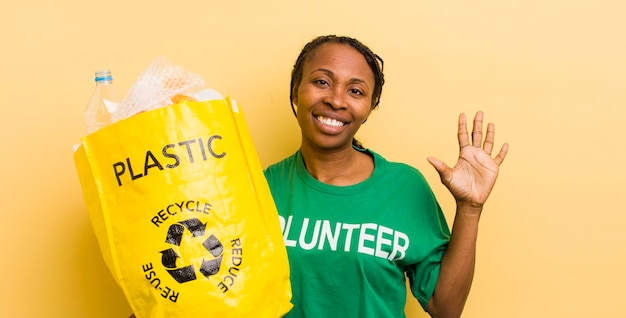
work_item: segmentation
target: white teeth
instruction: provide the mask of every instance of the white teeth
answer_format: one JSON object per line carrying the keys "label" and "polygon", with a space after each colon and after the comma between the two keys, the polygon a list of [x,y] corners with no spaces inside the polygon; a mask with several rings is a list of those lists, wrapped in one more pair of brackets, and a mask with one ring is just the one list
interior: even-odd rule
{"label": "white teeth", "polygon": [[340,121],[333,119],[320,116],[315,117],[321,122],[326,125],[333,127],[340,127],[344,125],[344,123]]}

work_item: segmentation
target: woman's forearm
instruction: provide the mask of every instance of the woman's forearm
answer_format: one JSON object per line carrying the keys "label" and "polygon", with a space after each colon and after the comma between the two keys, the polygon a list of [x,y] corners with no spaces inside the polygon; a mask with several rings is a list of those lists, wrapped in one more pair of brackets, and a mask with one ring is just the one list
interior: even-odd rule
{"label": "woman's forearm", "polygon": [[436,286],[434,293],[428,304],[427,310],[432,317],[460,317],[470,290],[471,285],[473,278],[475,265],[476,245],[479,221],[482,207],[474,207],[462,204],[458,204],[456,214],[453,225],[450,241],[447,249],[442,259],[439,277]]}

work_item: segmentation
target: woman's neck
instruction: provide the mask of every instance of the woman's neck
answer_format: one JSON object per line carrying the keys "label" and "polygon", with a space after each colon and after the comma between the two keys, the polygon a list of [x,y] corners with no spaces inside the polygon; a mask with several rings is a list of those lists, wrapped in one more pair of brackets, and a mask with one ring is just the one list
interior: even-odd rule
{"label": "woman's neck", "polygon": [[302,155],[306,169],[314,178],[324,183],[339,186],[346,186],[356,184],[365,180],[373,173],[374,167],[373,158],[368,154],[358,151],[351,147],[335,151],[323,152],[318,151],[301,146],[300,150]]}

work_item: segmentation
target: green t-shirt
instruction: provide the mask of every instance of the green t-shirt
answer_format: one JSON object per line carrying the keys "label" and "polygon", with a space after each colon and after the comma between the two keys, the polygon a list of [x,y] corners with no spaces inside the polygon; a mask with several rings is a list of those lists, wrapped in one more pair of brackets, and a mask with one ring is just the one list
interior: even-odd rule
{"label": "green t-shirt", "polygon": [[374,171],[366,181],[350,186],[335,186],[322,183],[311,176],[305,168],[299,150],[293,155],[267,168],[265,174],[278,210],[284,239],[288,252],[294,307],[285,317],[310,317],[314,318],[337,317],[395,317],[403,317],[406,300],[405,272],[409,279],[412,292],[424,308],[432,295],[438,278],[440,262],[447,245],[450,233],[443,214],[430,188],[421,173],[414,168],[405,164],[390,162],[370,150],[363,150],[374,158]]}

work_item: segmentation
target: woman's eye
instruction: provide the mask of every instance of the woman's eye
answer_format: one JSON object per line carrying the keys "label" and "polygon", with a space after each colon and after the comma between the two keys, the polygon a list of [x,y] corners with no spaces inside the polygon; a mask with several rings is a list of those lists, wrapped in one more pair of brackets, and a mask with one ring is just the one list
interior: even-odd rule
{"label": "woman's eye", "polygon": [[360,90],[356,89],[350,89],[350,93],[357,95],[363,95],[363,94]]}
{"label": "woman's eye", "polygon": [[315,83],[321,85],[328,85],[328,82],[324,80],[320,79],[319,80],[315,80]]}

